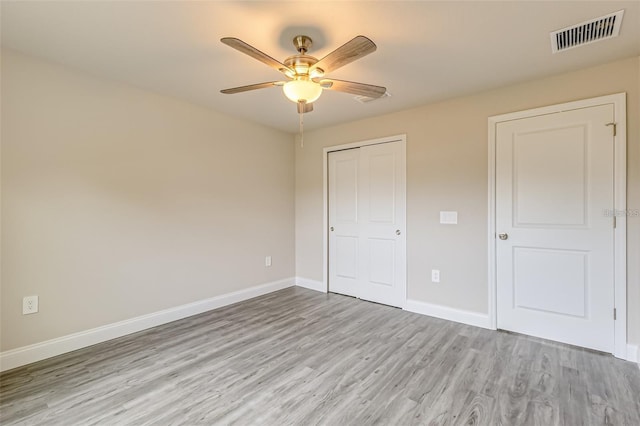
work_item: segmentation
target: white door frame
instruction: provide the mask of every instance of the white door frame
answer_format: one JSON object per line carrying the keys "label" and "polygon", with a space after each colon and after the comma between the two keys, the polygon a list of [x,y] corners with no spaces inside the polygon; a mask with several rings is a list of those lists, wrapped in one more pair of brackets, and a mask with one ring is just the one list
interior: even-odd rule
{"label": "white door frame", "polygon": [[[489,219],[488,226],[488,290],[489,298],[488,303],[490,324],[493,329],[497,329],[497,290],[496,267],[496,136],[497,123],[538,116],[552,114],[564,111],[609,104],[614,104],[614,118],[616,125],[616,135],[614,139],[614,209],[619,212],[625,212],[627,191],[626,176],[627,163],[626,158],[627,141],[626,120],[626,93],[615,94],[516,112],[489,117],[488,156],[488,215]],[[614,350],[613,355],[619,358],[627,359],[627,331],[626,258],[626,214],[617,216],[617,225],[614,231],[614,304],[617,314],[617,319],[614,323]]]}
{"label": "white door frame", "polygon": [[[329,264],[328,241],[329,236],[328,231],[328,156],[329,152],[338,151],[372,145],[394,142],[400,142],[402,159],[404,163],[405,183],[406,181],[406,134],[397,135],[345,144],[332,146],[323,148],[323,291],[328,293],[328,270]],[[405,272],[405,283],[402,287],[403,295],[403,309],[407,298],[407,285],[408,281],[406,271]],[[406,228],[406,196],[404,208],[405,214],[404,220]],[[404,250],[406,254],[406,237],[404,240]]]}

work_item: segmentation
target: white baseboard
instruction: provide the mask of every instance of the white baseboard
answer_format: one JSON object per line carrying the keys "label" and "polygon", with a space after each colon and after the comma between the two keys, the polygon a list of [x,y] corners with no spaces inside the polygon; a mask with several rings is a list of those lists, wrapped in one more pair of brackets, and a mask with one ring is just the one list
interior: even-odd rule
{"label": "white baseboard", "polygon": [[[404,309],[408,311],[447,320],[488,329],[494,329],[490,324],[489,316],[485,314],[456,309],[440,305],[431,304],[414,300],[407,300]],[[627,344],[627,350],[625,360],[640,364],[640,354],[638,345]]]}
{"label": "white baseboard", "polygon": [[296,286],[298,286],[317,291],[327,293],[327,289],[323,282],[309,279],[300,277],[296,277]]}
{"label": "white baseboard", "polygon": [[179,306],[91,329],[0,353],[0,371],[4,371],[79,349],[177,320],[236,303],[289,287],[296,285],[294,277],[282,280],[268,283]]}
{"label": "white baseboard", "polygon": [[638,349],[639,349],[638,345],[627,344],[627,347],[626,360],[640,364],[640,359]]}
{"label": "white baseboard", "polygon": [[489,329],[493,329],[491,326],[488,314],[482,314],[480,313],[457,309],[440,305],[431,304],[419,301],[408,299],[405,304],[404,310],[460,323],[484,328]]}

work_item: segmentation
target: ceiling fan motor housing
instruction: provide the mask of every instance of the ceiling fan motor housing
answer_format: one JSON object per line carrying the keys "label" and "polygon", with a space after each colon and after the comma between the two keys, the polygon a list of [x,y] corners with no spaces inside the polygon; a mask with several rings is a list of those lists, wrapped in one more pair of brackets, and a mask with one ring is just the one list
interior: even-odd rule
{"label": "ceiling fan motor housing", "polygon": [[[287,75],[291,78],[302,77],[309,77],[311,67],[318,62],[318,59],[312,56],[303,54],[299,54],[288,57],[284,62],[287,67],[295,71],[295,75]],[[313,70],[311,78],[315,78],[320,76],[324,73],[318,68]]]}

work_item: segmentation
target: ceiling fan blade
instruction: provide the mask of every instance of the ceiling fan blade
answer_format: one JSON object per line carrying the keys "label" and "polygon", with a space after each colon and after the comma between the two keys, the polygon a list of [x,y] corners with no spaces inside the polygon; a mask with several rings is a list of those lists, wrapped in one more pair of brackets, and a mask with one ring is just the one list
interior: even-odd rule
{"label": "ceiling fan blade", "polygon": [[322,79],[317,82],[325,89],[333,90],[373,98],[377,98],[381,97],[387,92],[385,87],[361,83],[332,79]]}
{"label": "ceiling fan blade", "polygon": [[295,75],[295,71],[273,58],[245,42],[237,38],[231,37],[224,37],[219,41],[253,58],[258,60],[280,72],[288,71]]}
{"label": "ceiling fan blade", "polygon": [[276,86],[283,86],[284,82],[279,81],[277,82],[267,82],[249,85],[232,88],[221,90],[221,93],[228,94],[233,94],[253,90],[271,87]]}
{"label": "ceiling fan blade", "polygon": [[326,73],[333,71],[339,68],[365,56],[375,51],[377,47],[374,42],[364,36],[359,35],[327,55],[314,65],[311,69],[321,68]]}
{"label": "ceiling fan blade", "polygon": [[304,102],[300,101],[302,102],[298,102],[297,106],[297,110],[299,114],[302,113],[307,113],[313,111],[313,103],[308,103]]}

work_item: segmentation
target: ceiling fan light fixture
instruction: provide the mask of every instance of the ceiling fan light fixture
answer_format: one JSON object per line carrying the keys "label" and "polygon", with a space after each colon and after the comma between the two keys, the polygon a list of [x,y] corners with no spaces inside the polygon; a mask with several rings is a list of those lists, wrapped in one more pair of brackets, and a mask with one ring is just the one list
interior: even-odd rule
{"label": "ceiling fan light fixture", "polygon": [[322,93],[322,87],[318,84],[309,80],[293,80],[284,84],[283,91],[286,97],[293,102],[296,103],[303,101],[307,103],[311,103],[317,100]]}

